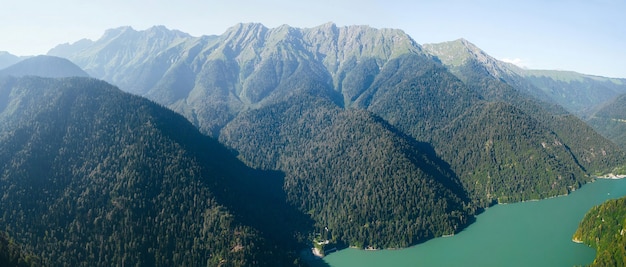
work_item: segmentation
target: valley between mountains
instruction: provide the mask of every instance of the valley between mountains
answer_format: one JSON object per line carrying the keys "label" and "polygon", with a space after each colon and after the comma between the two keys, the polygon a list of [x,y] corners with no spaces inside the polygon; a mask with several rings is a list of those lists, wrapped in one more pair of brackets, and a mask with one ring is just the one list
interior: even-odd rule
{"label": "valley between mountains", "polygon": [[266,27],[260,24],[237,24],[221,35],[196,37],[158,25],[140,32],[126,26],[109,30],[99,39],[63,44],[51,49],[47,55],[17,60],[0,71],[0,229],[33,257],[20,261],[30,265],[85,266],[135,265],[142,266],[200,265],[219,266],[268,266],[305,265],[300,252],[316,244],[321,251],[349,247],[381,249],[408,247],[435,237],[457,233],[473,222],[474,216],[490,205],[551,197],[570,193],[600,174],[626,174],[624,135],[626,80],[567,72],[528,70],[498,61],[465,39],[445,43],[420,45],[401,30],[355,26],[339,27],[331,23],[312,28]]}

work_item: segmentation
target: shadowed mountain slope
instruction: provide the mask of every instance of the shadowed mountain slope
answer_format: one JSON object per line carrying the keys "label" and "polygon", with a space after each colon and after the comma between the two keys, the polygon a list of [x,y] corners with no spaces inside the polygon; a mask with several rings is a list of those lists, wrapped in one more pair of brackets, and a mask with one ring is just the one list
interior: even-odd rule
{"label": "shadowed mountain slope", "polygon": [[215,140],[199,133],[196,128],[181,116],[145,99],[125,93],[102,81],[86,78],[47,79],[35,77],[10,78],[0,79],[0,91],[5,102],[0,107],[0,186],[2,194],[0,227],[19,243],[56,266],[165,265],[196,265],[227,266],[256,265],[269,266],[290,265],[297,261],[297,250],[311,223],[308,218],[287,205],[282,187],[284,177],[278,172],[262,172],[251,169],[233,157],[229,151]]}
{"label": "shadowed mountain slope", "polygon": [[438,236],[455,233],[472,221],[471,216],[475,211],[470,208],[469,201],[458,179],[445,162],[438,158],[428,144],[418,142],[401,133],[379,118],[366,111],[353,109],[343,110],[327,98],[314,96],[300,95],[289,100],[247,112],[238,117],[223,130],[220,140],[238,151],[242,160],[252,166],[267,169],[278,169],[286,172],[285,187],[289,201],[309,213],[316,222],[318,232],[330,231],[328,239],[360,247],[404,247]]}

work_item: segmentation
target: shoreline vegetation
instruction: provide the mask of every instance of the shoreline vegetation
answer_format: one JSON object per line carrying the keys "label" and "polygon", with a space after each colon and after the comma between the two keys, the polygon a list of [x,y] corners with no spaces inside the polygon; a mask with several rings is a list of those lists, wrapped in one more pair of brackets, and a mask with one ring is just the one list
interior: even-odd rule
{"label": "shoreline vegetation", "polygon": [[[602,225],[601,233],[608,233],[609,235],[624,239],[626,236],[626,227],[624,227],[624,220],[626,217],[617,216],[618,220],[616,221],[609,218],[614,216],[602,215],[599,216],[595,215],[591,217],[598,223]],[[584,261],[588,263],[594,260],[598,262],[605,262],[601,258],[602,254],[606,254],[608,253],[601,252],[595,247],[591,245],[586,238],[578,236],[572,236],[566,233],[566,236],[559,236],[559,242],[563,243],[572,242],[576,244],[585,244],[585,248],[590,247],[597,251],[595,256],[589,256],[589,258],[585,257]],[[615,194],[611,191],[616,187],[614,186],[608,187],[601,187],[606,189],[600,190],[592,190],[584,192],[579,193],[584,194],[591,192],[595,196],[604,196],[606,191],[604,190],[608,190],[612,193],[610,195],[621,195],[623,191],[615,189]],[[623,183],[617,182],[621,180],[616,180],[617,176],[616,177],[610,176],[614,179],[602,181],[598,179],[589,183],[585,184],[591,187],[599,185],[593,185],[593,182],[598,182],[601,186],[609,184],[617,185],[619,183],[620,187],[618,188],[622,188]],[[329,264],[334,264],[340,262],[346,262],[343,257],[342,260],[331,259],[332,257],[328,259]],[[608,230],[609,229],[607,225],[616,225],[616,222],[620,222],[620,226],[618,229],[614,229]],[[607,242],[600,237],[599,241],[595,238],[595,234],[591,234],[592,238],[590,238],[596,242],[604,243]],[[618,248],[621,246],[615,245],[610,245],[606,246],[602,246],[611,249]],[[366,251],[366,249],[357,247],[351,246],[351,248],[356,248],[362,251]],[[621,265],[597,265],[595,266],[623,266]],[[591,199],[592,194],[587,197],[582,198],[584,199]],[[615,206],[622,207],[626,207],[626,205],[620,204]],[[383,258],[387,257],[386,253],[381,254]],[[372,260],[373,258],[380,259],[379,256],[372,256]],[[608,199],[607,202],[614,202],[615,200]],[[407,257],[403,258],[402,262],[406,262]],[[397,257],[399,259],[406,256],[402,255]],[[598,201],[605,198],[601,197],[597,199]],[[625,261],[626,264],[626,257],[622,257]],[[590,202],[585,202],[585,206]],[[622,244],[621,248],[626,248]],[[612,251],[611,253],[608,255],[613,255]],[[626,199],[626,196],[621,198]],[[353,254],[349,257],[354,257]],[[386,248],[380,250],[387,250]],[[327,260],[325,257],[323,261]],[[572,222],[576,221],[575,218]],[[585,188],[582,185],[581,188]],[[594,203],[596,200],[593,200]],[[582,260],[579,261],[582,263]]]}
{"label": "shoreline vegetation", "polygon": [[[625,175],[620,174],[618,175],[611,173],[608,174],[600,176],[594,176],[595,178],[594,180],[588,181],[591,183],[595,181],[595,179],[604,179],[613,180],[622,179],[626,178],[626,175]],[[561,197],[567,196],[578,189],[574,188],[569,192],[564,194],[562,194],[545,198],[537,199],[532,199],[519,201],[519,203],[532,202],[534,202],[544,200]],[[502,205],[511,204],[513,203],[507,202],[497,202],[496,205]]]}
{"label": "shoreline vegetation", "polygon": [[[319,249],[315,247],[310,248],[310,253],[313,258],[318,260],[322,259],[327,255]],[[597,179],[622,179],[626,178],[626,175],[609,173],[610,174],[594,176]],[[383,249],[375,248],[370,246],[365,248],[360,248],[356,246],[349,246],[348,248],[365,250],[366,251],[390,250],[399,249],[403,248],[393,248]],[[523,200],[519,202],[521,203],[528,202],[532,202],[550,199],[560,197],[567,196],[572,192],[568,192],[570,193],[539,199]],[[445,238],[454,237],[456,233],[445,235],[435,238]],[[586,244],[582,241],[573,237],[572,242],[582,244]],[[505,205],[511,203],[505,202],[501,203],[496,203],[496,205]],[[341,249],[335,249],[331,252],[339,251]],[[589,182],[595,182],[593,180]]]}

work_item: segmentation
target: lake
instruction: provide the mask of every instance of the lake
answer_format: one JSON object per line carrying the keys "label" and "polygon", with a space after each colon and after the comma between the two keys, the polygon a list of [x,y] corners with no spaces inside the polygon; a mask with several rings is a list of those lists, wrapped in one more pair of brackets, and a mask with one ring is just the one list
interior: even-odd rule
{"label": "lake", "polygon": [[595,250],[583,244],[573,243],[572,237],[579,223],[589,209],[607,200],[626,196],[626,179],[615,180],[599,179],[566,196],[520,203],[495,205],[476,217],[476,221],[464,230],[454,236],[437,238],[409,248],[397,250],[366,251],[355,249],[345,249],[327,256],[322,260],[331,266],[460,266],[564,266],[585,265],[591,263],[595,256]]}

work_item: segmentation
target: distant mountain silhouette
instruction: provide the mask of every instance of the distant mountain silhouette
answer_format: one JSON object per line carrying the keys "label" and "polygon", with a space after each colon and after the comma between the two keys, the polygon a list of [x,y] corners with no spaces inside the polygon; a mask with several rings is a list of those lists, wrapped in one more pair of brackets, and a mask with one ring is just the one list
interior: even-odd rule
{"label": "distant mountain silhouette", "polygon": [[67,59],[53,56],[40,55],[20,61],[4,69],[0,70],[0,76],[15,76],[19,77],[24,76],[36,76],[53,78],[70,77],[88,77],[89,75],[79,67]]}
{"label": "distant mountain silhouette", "polygon": [[20,61],[21,60],[25,59],[12,54],[11,54],[8,52],[4,51],[0,51],[0,70],[1,70]]}

